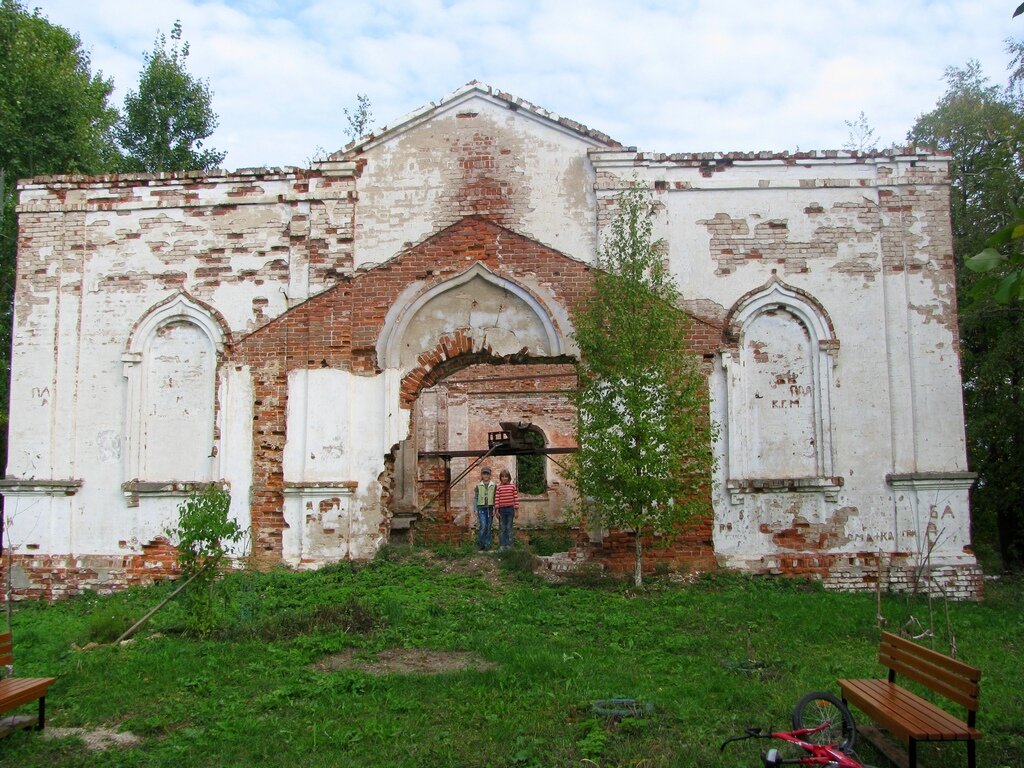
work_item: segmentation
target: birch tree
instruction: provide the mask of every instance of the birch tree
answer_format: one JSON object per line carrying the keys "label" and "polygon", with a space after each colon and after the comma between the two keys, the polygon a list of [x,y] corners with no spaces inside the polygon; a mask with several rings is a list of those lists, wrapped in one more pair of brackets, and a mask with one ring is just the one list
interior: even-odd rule
{"label": "birch tree", "polygon": [[646,191],[635,187],[620,194],[617,215],[598,258],[593,296],[574,312],[575,338],[580,349],[579,386],[576,396],[579,449],[571,465],[582,507],[581,515],[591,524],[634,532],[634,584],[642,584],[643,536],[654,533],[668,534],[689,519],[708,510],[707,489],[714,463],[711,446],[714,429],[709,417],[707,387],[698,356],[687,348],[688,317],[679,307],[679,294],[662,254],[661,243],[653,241],[650,199]]}

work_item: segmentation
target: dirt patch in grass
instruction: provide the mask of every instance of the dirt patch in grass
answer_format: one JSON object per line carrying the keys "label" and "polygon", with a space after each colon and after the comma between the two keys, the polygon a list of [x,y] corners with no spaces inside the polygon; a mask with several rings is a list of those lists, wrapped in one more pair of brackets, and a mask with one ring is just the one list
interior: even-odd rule
{"label": "dirt patch in grass", "polygon": [[429,550],[422,550],[420,556],[423,560],[440,569],[443,573],[450,574],[476,576],[481,578],[493,587],[502,587],[502,580],[496,553],[478,553],[463,557],[449,559],[437,555]]}
{"label": "dirt patch in grass", "polygon": [[379,652],[371,657],[359,657],[356,649],[349,648],[340,653],[325,657],[313,665],[315,669],[324,672],[351,669],[362,671],[374,675],[403,674],[440,674],[470,670],[477,671],[484,671],[496,668],[495,664],[472,652],[416,649],[387,649]]}
{"label": "dirt patch in grass", "polygon": [[141,738],[129,732],[119,732],[106,728],[71,728],[47,727],[43,732],[44,738],[51,739],[57,739],[69,737],[75,737],[81,740],[86,748],[92,751],[101,751],[113,748],[129,748],[141,743]]}

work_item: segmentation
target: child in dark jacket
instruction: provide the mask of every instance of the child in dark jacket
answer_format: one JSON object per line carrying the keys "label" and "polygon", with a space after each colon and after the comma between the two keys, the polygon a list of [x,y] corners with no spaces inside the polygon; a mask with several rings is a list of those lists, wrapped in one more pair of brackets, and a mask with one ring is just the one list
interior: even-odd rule
{"label": "child in dark jacket", "polygon": [[492,523],[495,504],[496,485],[491,481],[491,469],[485,466],[481,471],[481,479],[474,491],[474,505],[478,518],[478,548],[481,552],[490,550],[492,539]]}
{"label": "child in dark jacket", "polygon": [[513,538],[513,521],[519,505],[518,491],[516,485],[512,482],[511,473],[507,470],[501,470],[499,477],[500,482],[495,492],[495,503],[499,516],[499,544],[502,552],[512,546]]}

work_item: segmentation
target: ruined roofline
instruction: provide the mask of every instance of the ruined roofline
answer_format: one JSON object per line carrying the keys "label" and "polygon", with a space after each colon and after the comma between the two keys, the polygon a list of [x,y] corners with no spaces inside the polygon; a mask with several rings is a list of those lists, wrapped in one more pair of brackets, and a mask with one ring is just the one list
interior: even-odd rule
{"label": "ruined roofline", "polygon": [[[229,171],[222,169],[212,169],[208,171],[195,170],[174,172],[144,173],[137,172],[89,175],[83,174],[58,174],[37,176],[19,180],[16,185],[18,189],[46,188],[84,186],[133,186],[141,184],[153,185],[183,183],[215,183],[245,180],[299,179],[324,175],[324,169],[312,169],[289,166],[279,167],[250,167]],[[346,175],[335,172],[330,175]]]}
{"label": "ruined roofline", "polygon": [[435,102],[430,102],[410,112],[378,130],[350,142],[342,148],[329,156],[329,160],[339,160],[354,156],[369,148],[422,122],[434,114],[457,105],[476,94],[503,104],[514,111],[520,111],[538,120],[610,148],[622,148],[622,144],[604,133],[540,107],[526,100],[477,80],[473,80]]}
{"label": "ruined roofline", "polygon": [[887,163],[897,161],[933,161],[948,162],[952,156],[951,152],[934,150],[928,147],[900,147],[870,152],[839,150],[776,151],[667,153],[640,151],[633,147],[619,149],[607,148],[593,148],[587,151],[595,163],[616,164],[626,162],[636,165],[662,165],[697,166],[709,163],[744,163],[757,165],[838,164],[846,165]]}

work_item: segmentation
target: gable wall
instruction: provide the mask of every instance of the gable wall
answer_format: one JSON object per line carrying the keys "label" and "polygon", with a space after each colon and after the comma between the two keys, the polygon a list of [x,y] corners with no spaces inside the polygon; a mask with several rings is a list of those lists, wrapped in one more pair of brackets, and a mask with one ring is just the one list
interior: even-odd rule
{"label": "gable wall", "polygon": [[[7,510],[25,592],[60,589],[57,569],[84,584],[139,580],[166,573],[167,557],[159,539],[184,489],[148,488],[128,471],[133,439],[129,338],[148,311],[182,290],[223,326],[212,455],[213,475],[231,483],[234,515],[254,528],[253,552],[271,560],[312,566],[326,557],[369,557],[385,537],[391,451],[407,436],[410,410],[422,389],[439,383],[453,358],[482,361],[495,357],[470,330],[456,330],[406,368],[387,368],[377,356],[389,313],[478,263],[534,296],[563,339],[571,338],[568,311],[589,290],[591,262],[620,190],[637,180],[653,189],[657,229],[694,325],[691,342],[706,357],[715,419],[746,418],[726,365],[739,340],[725,323],[747,297],[775,283],[806,296],[825,314],[818,407],[832,420],[817,458],[829,476],[787,479],[770,489],[756,477],[736,477],[726,429],[712,492],[716,514],[682,536],[667,557],[764,571],[811,572],[844,587],[862,587],[879,573],[879,551],[910,565],[935,538],[953,594],[977,592],[969,535],[946,161],[927,154],[853,159],[844,155],[657,156],[628,151],[482,96],[472,96],[312,170],[259,170],[232,175],[42,180],[22,186],[11,428]],[[631,549],[627,534],[612,532],[593,551],[608,563],[625,562]],[[194,445],[168,445],[167,451],[196,450]],[[331,537],[345,528],[344,548]]]}
{"label": "gable wall", "polygon": [[379,264],[407,246],[416,243],[468,216],[480,215],[577,259],[590,260],[597,249],[594,215],[594,174],[585,151],[598,143],[540,121],[491,99],[476,97],[446,106],[428,122],[362,150],[358,156],[362,166],[356,215],[356,264]]}

